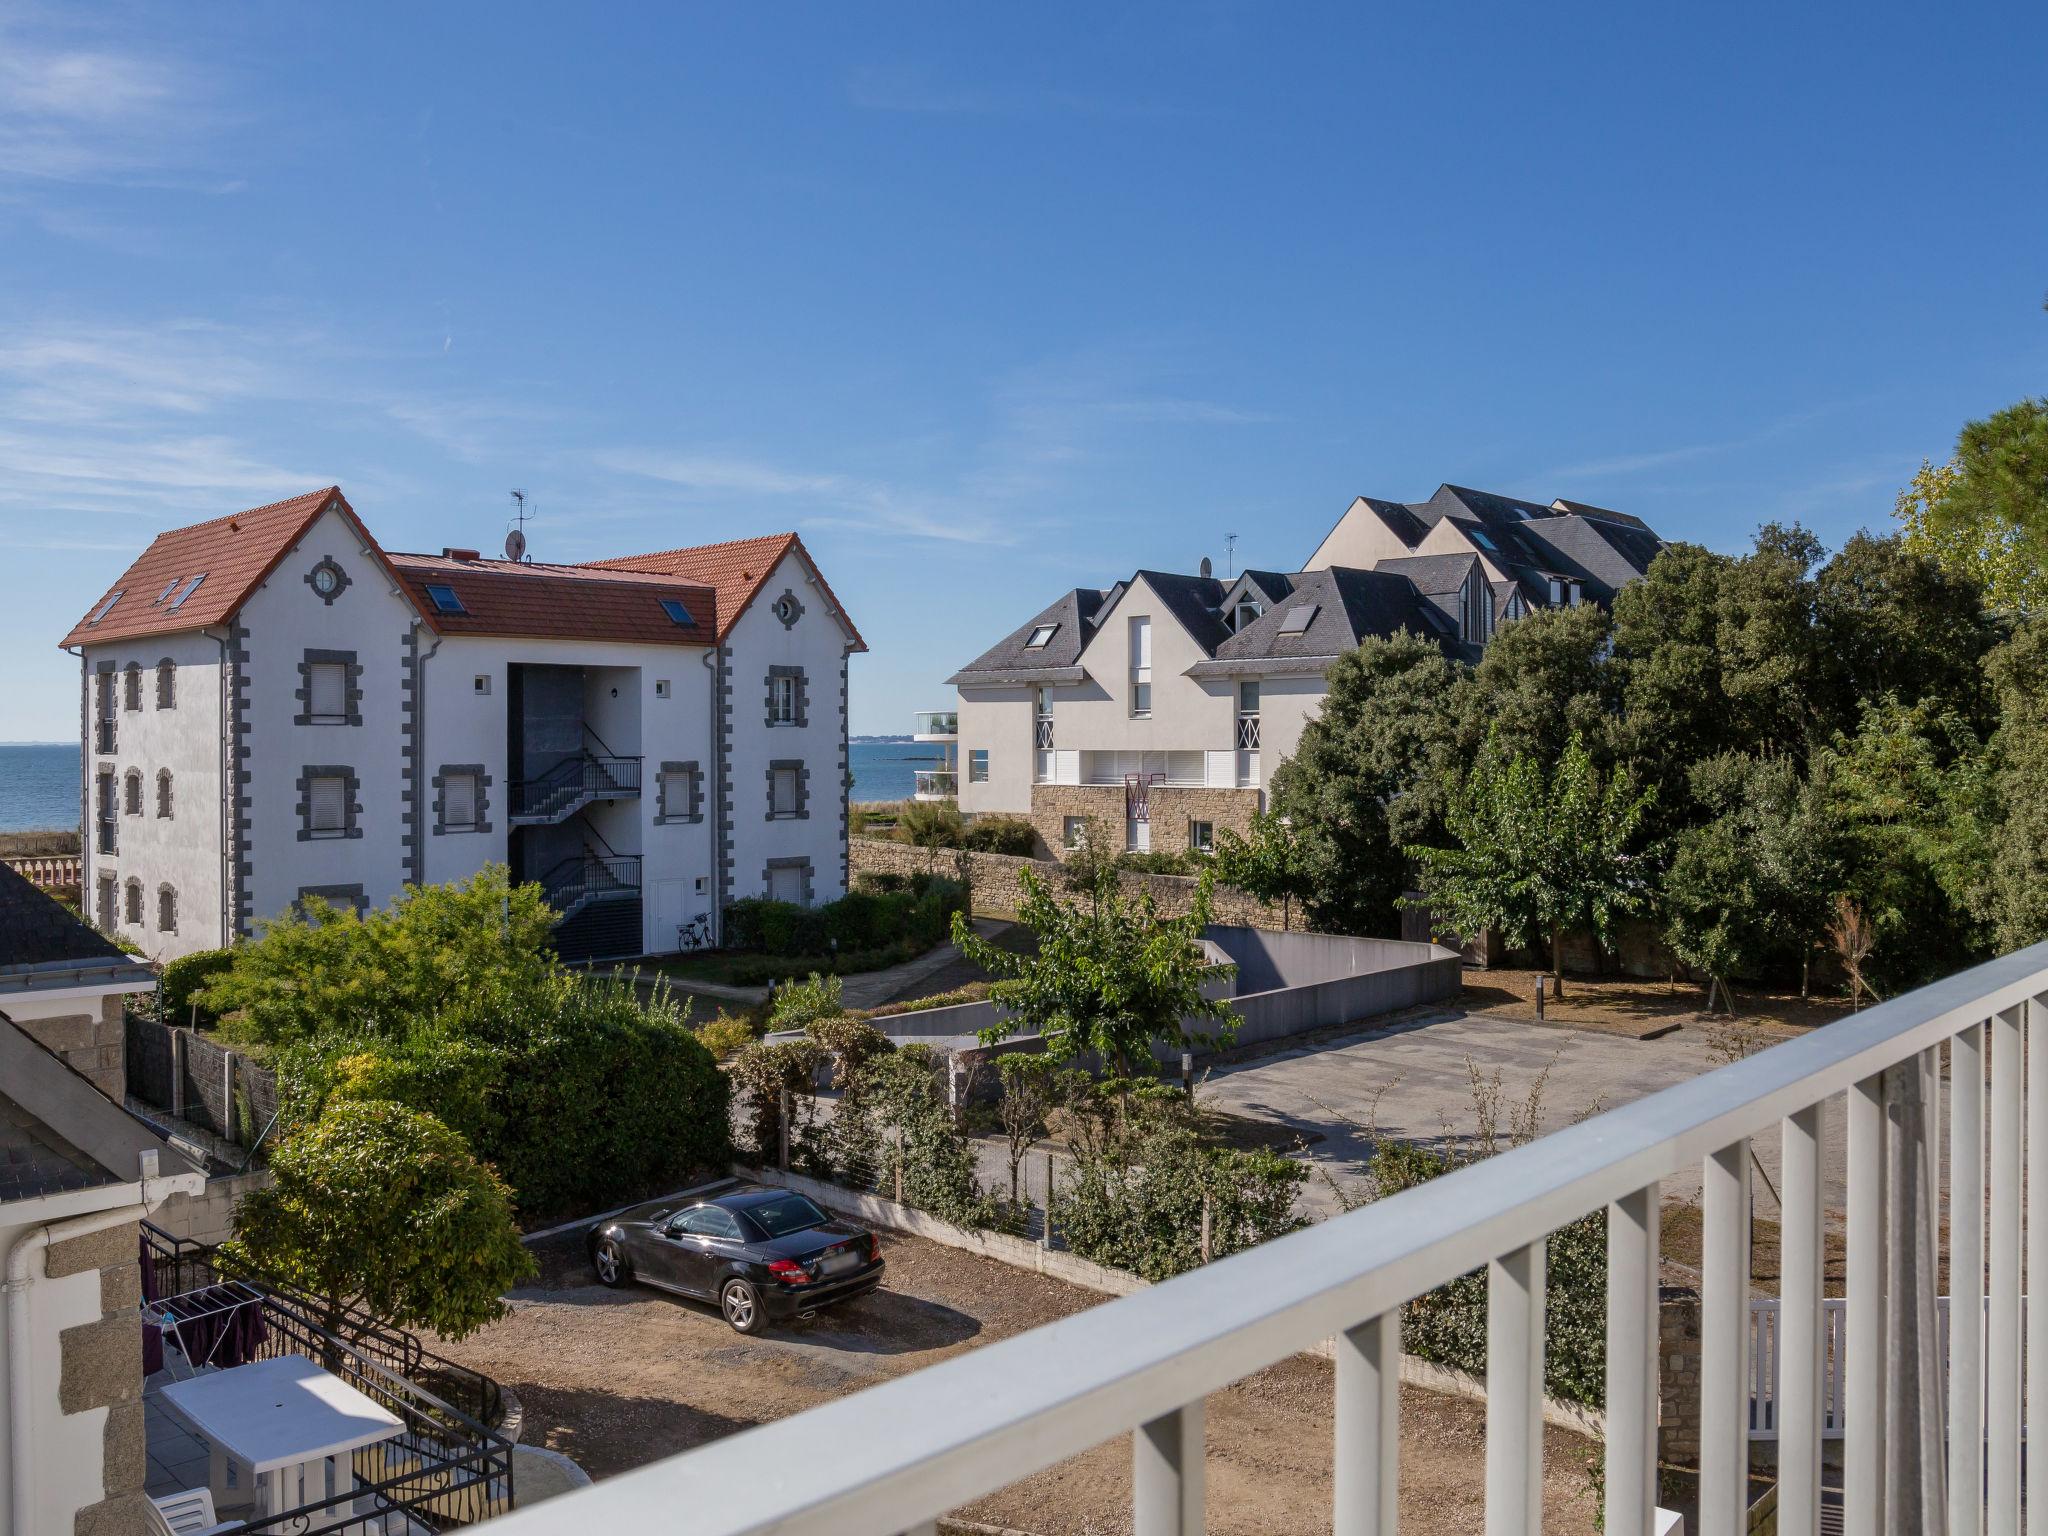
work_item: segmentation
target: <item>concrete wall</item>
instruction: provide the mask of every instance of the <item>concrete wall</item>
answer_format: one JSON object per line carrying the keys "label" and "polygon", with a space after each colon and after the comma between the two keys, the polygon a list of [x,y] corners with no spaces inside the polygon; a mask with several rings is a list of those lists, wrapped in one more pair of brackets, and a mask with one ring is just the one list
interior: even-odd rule
{"label": "concrete wall", "polygon": [[173,1195],[149,1218],[153,1224],[175,1236],[214,1246],[234,1235],[234,1208],[241,1195],[274,1182],[270,1170],[260,1168],[244,1173],[209,1177],[204,1194],[196,1196]]}
{"label": "concrete wall", "polygon": [[[772,571],[753,602],[726,637],[730,755],[727,794],[731,808],[730,837],[724,894],[727,900],[764,895],[769,861],[800,858],[811,865],[810,899],[818,905],[837,898],[845,890],[847,764],[846,757],[845,670],[850,637],[823,590],[811,578],[802,560],[792,552]],[[773,666],[801,667],[804,679],[805,725],[767,725],[768,677]],[[807,771],[803,817],[769,819],[769,764],[784,760],[799,761]],[[793,625],[786,625],[774,610],[785,594],[793,597],[801,611]]]}
{"label": "concrete wall", "polygon": [[[1032,809],[1034,718],[1034,690],[1025,686],[961,690],[958,694],[958,735],[959,807],[969,814],[995,813],[1026,814]],[[969,748],[989,751],[990,776],[986,784],[969,782]],[[1054,689],[1055,740],[1058,733],[1061,690]]]}
{"label": "concrete wall", "polygon": [[[111,667],[115,682],[115,752],[98,753],[88,708],[85,769],[89,782],[104,772],[113,774],[116,790],[116,846],[113,855],[97,853],[96,808],[88,803],[81,906],[96,921],[99,879],[112,875],[116,886],[114,930],[136,943],[150,958],[163,960],[223,942],[222,714],[222,649],[215,639],[197,633],[141,638],[86,648],[88,673]],[[130,924],[121,891],[131,879],[140,882],[143,894],[141,921]],[[158,665],[171,661],[173,684],[170,707],[158,707]],[[123,782],[131,771],[140,775],[142,793],[139,812],[128,812]],[[139,666],[138,708],[128,709],[123,673],[130,663]],[[175,893],[172,927],[161,926],[157,892],[167,884]],[[158,775],[170,773],[170,815],[159,815]],[[130,593],[122,603],[146,603],[158,594]],[[88,802],[97,789],[88,782]]]}

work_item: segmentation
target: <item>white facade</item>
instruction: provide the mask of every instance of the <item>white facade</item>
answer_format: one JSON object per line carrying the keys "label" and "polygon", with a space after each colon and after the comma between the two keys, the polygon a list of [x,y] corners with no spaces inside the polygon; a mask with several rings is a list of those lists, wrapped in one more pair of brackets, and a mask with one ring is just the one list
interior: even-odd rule
{"label": "white facade", "polygon": [[[159,960],[245,938],[311,894],[360,909],[388,904],[408,884],[464,880],[491,862],[509,863],[517,880],[539,880],[570,919],[594,901],[637,903],[637,926],[614,907],[603,953],[670,953],[693,924],[693,942],[711,942],[726,901],[770,893],[811,904],[846,890],[847,660],[858,639],[794,542],[716,639],[709,628],[679,628],[674,642],[459,632],[424,613],[423,581],[465,582],[462,563],[399,555],[395,568],[337,501],[312,519],[222,624],[205,630],[81,645],[86,687],[85,888],[91,915]],[[479,578],[532,580],[550,603],[616,599],[622,588],[598,576],[475,561]],[[597,765],[582,788],[547,789],[585,756]],[[157,661],[173,664],[171,702],[157,708]],[[111,751],[97,717],[102,687],[113,690]],[[632,596],[652,613],[661,594],[664,590],[653,575]],[[126,667],[141,667],[139,707],[129,708]],[[114,813],[103,837],[98,810],[109,785]],[[168,814],[158,815],[158,774],[168,774]],[[130,773],[140,784],[140,808],[131,812]]]}
{"label": "white facade", "polygon": [[[832,602],[813,579],[804,561],[792,551],[771,570],[758,595],[724,639],[728,778],[723,791],[731,812],[722,872],[726,899],[770,895],[822,904],[846,891],[848,763],[846,689],[849,636]],[[784,800],[772,804],[778,773]],[[782,690],[779,707],[771,707],[771,693]]]}

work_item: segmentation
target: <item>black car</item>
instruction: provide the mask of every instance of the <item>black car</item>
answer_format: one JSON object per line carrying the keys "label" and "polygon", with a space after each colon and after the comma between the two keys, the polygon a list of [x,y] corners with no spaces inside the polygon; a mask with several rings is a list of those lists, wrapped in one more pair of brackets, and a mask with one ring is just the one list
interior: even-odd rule
{"label": "black car", "polygon": [[744,1334],[756,1333],[769,1321],[809,1315],[819,1308],[866,1294],[879,1285],[884,1268],[878,1236],[863,1228],[835,1219],[802,1194],[776,1188],[750,1188],[702,1200],[656,1200],[594,1224],[586,1240],[599,1281],[614,1288],[635,1280],[717,1304],[731,1327]]}

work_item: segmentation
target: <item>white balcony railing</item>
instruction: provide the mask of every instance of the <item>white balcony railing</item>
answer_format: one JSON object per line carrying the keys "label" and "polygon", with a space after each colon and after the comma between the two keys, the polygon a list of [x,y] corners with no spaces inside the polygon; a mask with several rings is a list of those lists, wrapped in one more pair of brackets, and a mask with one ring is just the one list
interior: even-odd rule
{"label": "white balcony railing", "polygon": [[956,740],[958,732],[958,717],[956,709],[939,711],[921,711],[914,714],[914,739],[922,741]]}
{"label": "white balcony railing", "polygon": [[[1948,1505],[1889,1511],[1904,1529],[2019,1530],[2024,1419],[2048,1408],[2048,1328],[2021,1339],[2021,1262],[2048,1273],[2048,943],[1987,963],[1490,1160],[1143,1291],[504,1519],[505,1536],[607,1529],[743,1536],[803,1530],[855,1536],[934,1531],[942,1514],[1119,1435],[1131,1436],[1136,1536],[1188,1536],[1203,1529],[1203,1400],[1211,1393],[1324,1340],[1335,1339],[1334,1530],[1340,1536],[1392,1531],[1399,1471],[1399,1310],[1408,1299],[1482,1265],[1490,1275],[1484,1487],[1488,1536],[1535,1532],[1541,1513],[1545,1237],[1560,1226],[1604,1206],[1608,1222],[1606,1531],[1650,1532],[1656,1487],[1658,1214],[1661,1180],[1704,1171],[1699,1530],[1745,1530],[1751,1392],[1749,1278],[1751,1138],[1782,1138],[1782,1281],[1774,1426],[1779,1440],[1778,1530],[1808,1536],[1819,1528],[1822,1401],[1823,1102],[1847,1097],[1847,1298],[1842,1338],[1855,1395],[1843,1426],[1846,1529],[1880,1530],[1886,1491],[1943,1488],[1943,1375],[1934,1360],[1940,1054],[1950,1051],[1950,1249],[1957,1316],[1986,1312],[1986,1328],[1957,1331],[1947,1395]],[[2033,1465],[2027,1481],[2048,1487],[2048,1466]]]}

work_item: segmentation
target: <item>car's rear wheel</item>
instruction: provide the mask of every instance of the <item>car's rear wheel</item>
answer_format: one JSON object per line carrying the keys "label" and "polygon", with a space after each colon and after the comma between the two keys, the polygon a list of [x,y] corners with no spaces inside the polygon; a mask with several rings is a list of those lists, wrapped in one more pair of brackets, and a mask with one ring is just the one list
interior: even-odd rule
{"label": "car's rear wheel", "polygon": [[720,1291],[721,1310],[729,1325],[736,1331],[744,1335],[756,1334],[765,1323],[765,1311],[759,1293],[749,1282],[736,1278],[727,1281]]}
{"label": "car's rear wheel", "polygon": [[619,1244],[614,1238],[608,1236],[600,1239],[593,1251],[593,1264],[601,1284],[615,1288],[624,1284],[630,1279],[630,1267]]}

